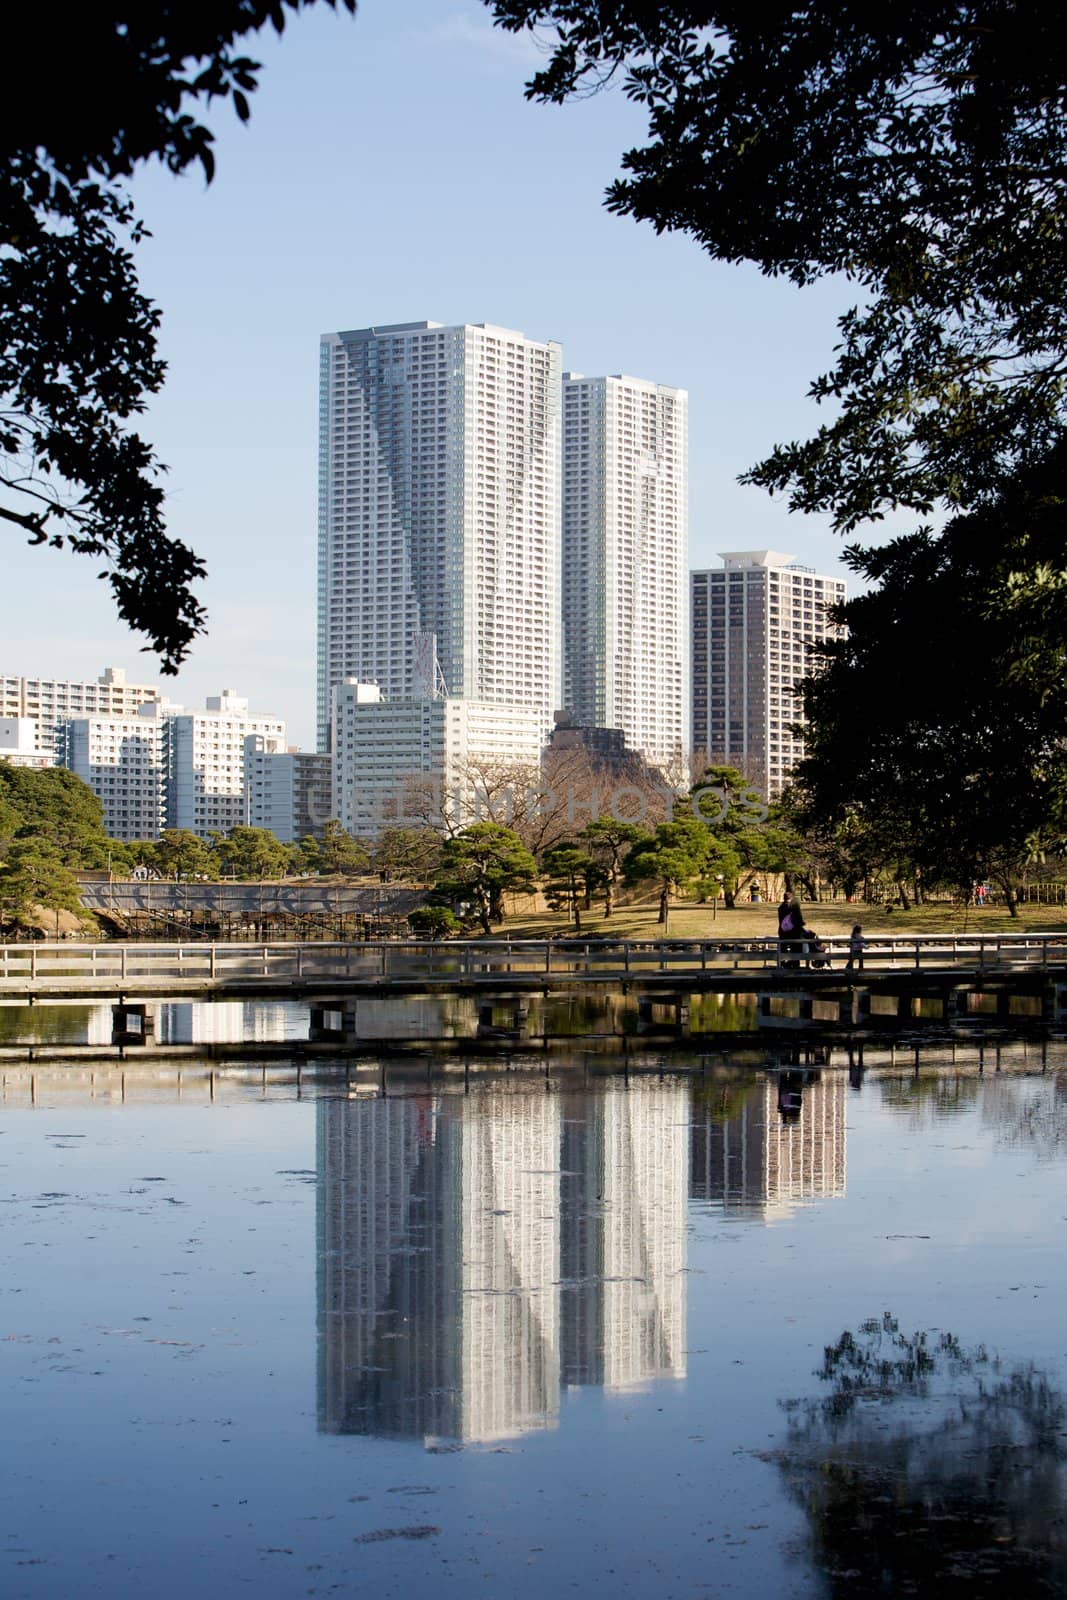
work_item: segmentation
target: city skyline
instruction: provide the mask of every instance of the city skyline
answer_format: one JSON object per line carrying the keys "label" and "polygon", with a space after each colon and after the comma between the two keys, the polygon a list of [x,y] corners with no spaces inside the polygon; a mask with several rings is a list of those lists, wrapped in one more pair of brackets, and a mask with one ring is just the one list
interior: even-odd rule
{"label": "city skyline", "polygon": [[[830,282],[801,295],[748,269],[714,266],[690,243],[605,215],[599,201],[624,145],[640,135],[641,115],[614,91],[591,108],[539,109],[523,102],[522,85],[537,56],[531,45],[495,34],[481,5],[364,1],[356,21],[310,12],[280,40],[257,36],[254,51],[266,65],[247,130],[222,109],[213,115],[219,175],[211,188],[151,168],[136,179],[132,194],[153,235],[138,250],[145,287],[161,304],[168,380],[139,426],[170,468],[166,481],[171,528],[206,556],[210,632],[167,693],[196,704],[220,682],[251,683],[305,749],[314,746],[314,360],[308,350],[322,328],[395,320],[421,305],[448,324],[483,318],[555,338],[581,370],[648,372],[692,395],[692,559],[699,565],[723,545],[791,547],[822,569],[839,567],[840,546],[821,519],[790,519],[782,503],[736,484],[736,476],[777,440],[810,431],[820,416],[804,397],[828,350],[846,291]],[[6,619],[7,659],[29,674],[79,675],[84,661],[125,661],[137,680],[158,678],[156,664],[114,617],[109,593],[85,558],[27,548],[14,533],[4,548],[19,613]],[[339,175],[321,153],[330,146],[375,152]],[[405,117],[396,119],[390,100],[396,72],[406,84]],[[628,285],[647,285],[645,316],[634,318]],[[463,189],[453,176],[464,168],[481,176]],[[384,143],[374,133],[387,117],[394,136]]]}

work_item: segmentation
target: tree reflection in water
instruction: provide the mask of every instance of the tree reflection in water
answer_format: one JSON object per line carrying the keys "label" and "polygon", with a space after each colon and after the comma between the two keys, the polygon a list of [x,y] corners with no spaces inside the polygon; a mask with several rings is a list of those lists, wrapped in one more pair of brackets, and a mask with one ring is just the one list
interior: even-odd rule
{"label": "tree reflection in water", "polygon": [[1003,1597],[1020,1600],[1067,1594],[1067,1504],[1064,1468],[1067,1461],[1067,1417],[1063,1396],[1032,1365],[1006,1369],[982,1349],[965,1350],[951,1333],[904,1335],[888,1313],[827,1347],[819,1376],[830,1390],[815,1399],[783,1402],[790,1418],[786,1447],[772,1453],[792,1494],[809,1516],[814,1559],[834,1600],[872,1596]]}

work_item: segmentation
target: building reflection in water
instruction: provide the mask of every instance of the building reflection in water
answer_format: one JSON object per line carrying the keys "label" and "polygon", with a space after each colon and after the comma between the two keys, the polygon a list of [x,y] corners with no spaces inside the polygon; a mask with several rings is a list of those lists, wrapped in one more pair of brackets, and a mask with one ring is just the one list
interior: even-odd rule
{"label": "building reflection in water", "polygon": [[601,1384],[610,1389],[632,1387],[658,1377],[684,1377],[686,1320],[685,1277],[686,1177],[690,1112],[688,1091],[683,1086],[636,1083],[624,1091],[562,1097],[560,1237],[562,1274],[561,1341],[563,1382],[570,1385]]}
{"label": "building reflection in water", "polygon": [[360,1101],[324,1100],[318,1106],[319,1427],[324,1431],[466,1441],[497,1440],[556,1423],[562,1382],[626,1388],[661,1376],[684,1376],[686,1176],[689,1132],[689,1095],[681,1085],[641,1085],[583,1097],[517,1090],[470,1097],[448,1094]]}
{"label": "building reflection in water", "polygon": [[727,1117],[708,1109],[694,1118],[690,1166],[690,1192],[693,1197],[711,1202],[725,1211],[756,1211],[769,1220],[787,1214],[796,1203],[845,1196],[847,1080],[842,1073],[831,1073],[805,1083],[800,1093],[799,1116],[786,1117],[781,1112],[778,1077],[772,1073],[744,1092],[739,1106],[731,1103]]}

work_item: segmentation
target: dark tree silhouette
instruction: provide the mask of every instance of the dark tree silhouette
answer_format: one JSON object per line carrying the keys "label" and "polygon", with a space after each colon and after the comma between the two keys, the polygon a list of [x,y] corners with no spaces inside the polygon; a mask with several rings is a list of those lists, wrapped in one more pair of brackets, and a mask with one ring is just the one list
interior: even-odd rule
{"label": "dark tree silhouette", "polygon": [[[160,312],[140,291],[131,250],[145,232],[123,187],[138,167],[155,157],[177,174],[197,164],[209,181],[214,171],[211,134],[193,112],[214,99],[229,100],[242,121],[249,117],[248,95],[256,88],[258,63],[237,50],[237,41],[268,23],[282,33],[288,13],[303,10],[315,0],[88,0],[59,13],[47,6],[19,6],[4,17],[5,86],[0,113],[0,520],[40,545],[71,549],[97,559],[124,621],[147,636],[165,672],[174,673],[206,619],[192,586],[206,571],[193,550],[166,530],[159,462],[131,424],[163,382],[165,368],[156,351]],[[353,12],[356,0],[324,0]]]}

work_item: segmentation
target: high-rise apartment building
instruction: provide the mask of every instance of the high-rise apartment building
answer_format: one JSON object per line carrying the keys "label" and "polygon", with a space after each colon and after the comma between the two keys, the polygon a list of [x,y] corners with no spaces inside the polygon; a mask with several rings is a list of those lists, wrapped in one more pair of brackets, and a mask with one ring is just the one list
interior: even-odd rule
{"label": "high-rise apartment building", "polygon": [[318,1110],[318,1188],[319,1428],[325,1432],[486,1442],[553,1425],[559,1410],[559,1097],[518,1093],[477,1100],[448,1095],[402,1100],[320,1102]]}
{"label": "high-rise apartment building", "polygon": [[686,1372],[686,1181],[691,1110],[684,1087],[645,1082],[596,1096],[562,1096],[560,1202],[561,1276],[568,1289],[561,1302],[562,1382],[567,1385],[601,1384],[607,1389],[631,1389],[665,1377],[682,1378]]}
{"label": "high-rise apartment building", "polygon": [[570,373],[564,376],[562,598],[565,708],[582,724],[623,730],[627,744],[655,765],[668,767],[680,760],[688,743],[688,399],[686,391],[622,375],[593,378]]}
{"label": "high-rise apartment building", "polygon": [[692,747],[697,760],[734,766],[772,799],[780,793],[803,750],[803,738],[791,730],[802,718],[796,685],[817,666],[816,646],[843,633],[827,619],[827,607],[845,601],[845,583],[798,564],[790,556],[771,551],[722,553],[723,569],[692,572]]}
{"label": "high-rise apartment building", "polygon": [[637,1083],[597,1097],[535,1094],[519,1084],[500,1096],[437,1095],[321,1100],[317,1109],[318,1418],[321,1431],[486,1442],[557,1424],[562,1385],[596,1385],[618,1392],[686,1375],[687,1191],[690,1105],[685,1086]]}
{"label": "high-rise apartment building", "polygon": [[847,1079],[835,1072],[804,1086],[799,1114],[795,1120],[783,1118],[777,1104],[778,1086],[771,1076],[749,1090],[736,1114],[724,1121],[709,1114],[693,1120],[690,1131],[690,1194],[727,1211],[749,1211],[770,1220],[786,1215],[794,1206],[814,1200],[844,1197],[846,1191],[847,1115]]}
{"label": "high-rise apartment building", "polygon": [[454,698],[532,710],[546,734],[560,695],[560,348],[490,324],[446,327],[419,322],[328,334],[321,341],[318,608],[318,735],[320,751],[330,748],[331,696],[349,678],[376,682],[386,702]]}
{"label": "high-rise apartment building", "polygon": [[37,749],[48,756],[56,755],[56,731],[58,724],[70,718],[90,716],[136,716],[139,705],[164,699],[159,687],[127,683],[124,670],[108,666],[96,681],[0,675],[0,716],[32,719],[37,725]]}

